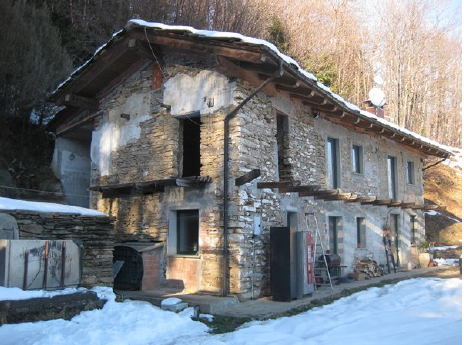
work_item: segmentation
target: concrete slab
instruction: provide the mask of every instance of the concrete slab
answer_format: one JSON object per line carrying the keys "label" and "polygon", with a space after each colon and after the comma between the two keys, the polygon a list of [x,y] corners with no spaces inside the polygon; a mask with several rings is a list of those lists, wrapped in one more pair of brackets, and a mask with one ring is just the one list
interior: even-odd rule
{"label": "concrete slab", "polygon": [[138,300],[145,301],[157,306],[161,306],[161,301],[166,298],[172,297],[176,297],[187,303],[189,307],[199,306],[201,313],[214,314],[218,314],[226,310],[239,304],[238,299],[234,296],[224,297],[202,294],[190,294],[180,293],[173,289],[156,289],[158,290],[142,291],[116,291],[114,292],[126,299]]}
{"label": "concrete slab", "polygon": [[289,302],[280,302],[272,301],[271,297],[267,297],[256,300],[245,301],[240,303],[235,296],[224,297],[202,294],[186,294],[174,289],[162,289],[147,291],[115,291],[125,299],[129,299],[146,301],[160,307],[162,299],[170,297],[175,297],[180,298],[183,302],[187,302],[189,307],[200,306],[200,313],[238,317],[247,317],[255,319],[266,319],[278,316],[298,308],[303,308],[315,300],[320,300],[329,297],[335,297],[341,293],[344,289],[353,289],[376,284],[389,280],[414,278],[422,276],[438,276],[450,278],[451,277],[460,276],[458,267],[453,268],[439,267],[434,267],[430,268],[423,268],[410,271],[401,272],[367,280],[335,285],[333,291],[328,287],[321,288],[311,295],[308,295],[303,298]]}
{"label": "concrete slab", "polygon": [[[380,277],[362,281],[357,281],[350,283],[346,283],[338,285],[334,285],[333,291],[328,287],[321,288],[311,295],[307,295],[301,299],[294,300],[290,302],[280,302],[272,301],[271,297],[267,297],[243,302],[232,307],[218,312],[219,315],[238,317],[247,317],[255,319],[266,319],[279,316],[294,309],[303,308],[309,305],[313,301],[336,296],[346,289],[352,289],[377,284],[388,280],[413,278],[430,274],[437,276],[440,271],[449,271],[449,268],[437,267],[431,268],[423,268],[405,272],[399,272]],[[456,267],[456,272],[460,271]]]}

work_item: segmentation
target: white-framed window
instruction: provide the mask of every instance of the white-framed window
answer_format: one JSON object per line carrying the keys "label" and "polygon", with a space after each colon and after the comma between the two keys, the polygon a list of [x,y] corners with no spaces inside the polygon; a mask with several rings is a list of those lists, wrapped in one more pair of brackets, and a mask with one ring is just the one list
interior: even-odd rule
{"label": "white-framed window", "polygon": [[340,140],[328,137],[326,145],[327,163],[327,167],[328,187],[332,189],[340,188],[341,185],[340,180],[340,168],[339,145],[339,141]]}
{"label": "white-framed window", "polygon": [[410,185],[414,185],[415,183],[415,167],[414,162],[410,161],[407,161],[407,167],[406,165],[407,175],[407,183]]}
{"label": "white-framed window", "polygon": [[352,145],[352,166],[353,172],[354,172],[358,174],[363,174],[363,147],[359,145]]}
{"label": "white-framed window", "polygon": [[366,233],[365,218],[361,217],[357,217],[356,219],[357,227],[357,247],[360,248],[365,248],[366,246]]}
{"label": "white-framed window", "polygon": [[388,156],[387,161],[388,183],[388,197],[394,200],[397,200],[397,162],[396,157],[392,156]]}
{"label": "white-framed window", "polygon": [[338,248],[339,246],[339,231],[341,231],[341,219],[343,218],[336,216],[330,216],[328,217],[329,239],[329,245],[330,253],[333,254],[338,254],[339,252]]}

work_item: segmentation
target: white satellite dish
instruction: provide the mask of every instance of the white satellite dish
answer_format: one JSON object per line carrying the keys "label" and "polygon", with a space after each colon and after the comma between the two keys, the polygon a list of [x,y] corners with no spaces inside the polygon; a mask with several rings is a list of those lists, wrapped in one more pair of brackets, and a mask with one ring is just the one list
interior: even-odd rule
{"label": "white satellite dish", "polygon": [[374,79],[374,83],[378,85],[383,85],[383,78],[380,76],[375,76]]}
{"label": "white satellite dish", "polygon": [[370,90],[368,95],[369,97],[369,99],[375,107],[383,107],[386,103],[386,97],[384,93],[381,89],[375,87]]}

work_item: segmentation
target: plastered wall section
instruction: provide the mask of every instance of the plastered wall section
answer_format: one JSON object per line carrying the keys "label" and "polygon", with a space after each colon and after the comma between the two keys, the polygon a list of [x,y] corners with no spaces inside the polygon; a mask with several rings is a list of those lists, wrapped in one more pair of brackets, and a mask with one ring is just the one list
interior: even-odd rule
{"label": "plastered wall section", "polygon": [[[95,122],[91,151],[92,165],[92,185],[101,185],[140,182],[181,176],[182,166],[182,150],[180,118],[185,118],[194,112],[201,113],[201,175],[211,177],[214,181],[203,188],[166,187],[164,192],[149,195],[102,199],[99,193],[92,193],[92,201],[98,209],[109,213],[116,219],[115,226],[118,241],[162,241],[167,247],[162,283],[178,287],[180,283],[189,291],[221,292],[222,280],[222,193],[223,120],[233,101],[235,89],[235,82],[214,71],[210,61],[196,61],[187,59],[180,55],[172,54],[164,57],[163,66],[164,79],[163,88],[156,90],[151,89],[151,80],[154,66],[150,64],[128,79],[101,102],[101,113]],[[175,247],[175,237],[170,236],[176,232],[174,217],[176,211],[185,209],[198,209],[200,218],[199,227],[199,254],[194,257],[177,256],[170,248]]]}

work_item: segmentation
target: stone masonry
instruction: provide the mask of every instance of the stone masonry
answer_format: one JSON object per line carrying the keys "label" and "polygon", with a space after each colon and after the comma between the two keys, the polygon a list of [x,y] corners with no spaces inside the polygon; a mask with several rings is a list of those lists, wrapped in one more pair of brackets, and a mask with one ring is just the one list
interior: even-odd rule
{"label": "stone masonry", "polygon": [[[227,113],[253,91],[254,87],[240,79],[227,77],[215,70],[215,60],[188,56],[170,52],[162,57],[162,74],[157,63],[149,63],[126,80],[100,102],[100,110],[95,119],[91,147],[91,186],[101,186],[182,177],[182,120],[188,121],[190,115],[200,116],[200,145],[201,175],[212,177],[212,182],[201,188],[167,187],[160,193],[102,198],[99,192],[91,192],[91,206],[115,218],[115,242],[163,242],[165,246],[163,264],[158,285],[181,283],[187,290],[220,294],[222,285],[223,149],[223,121]],[[296,212],[299,230],[314,230],[313,213],[318,221],[325,243],[329,243],[328,216],[341,217],[337,250],[348,273],[353,269],[354,259],[369,256],[382,264],[386,260],[382,240],[382,227],[389,224],[390,214],[397,214],[400,222],[400,257],[403,264],[408,263],[411,247],[410,216],[416,216],[416,243],[424,236],[423,214],[419,211],[346,203],[342,201],[323,201],[308,197],[300,198],[294,193],[280,194],[277,190],[257,189],[257,183],[293,179],[304,185],[317,184],[328,189],[326,142],[329,137],[339,140],[341,191],[387,198],[387,155],[397,158],[398,198],[407,202],[423,203],[422,161],[420,156],[405,149],[392,141],[354,132],[321,118],[315,120],[309,108],[281,93],[273,96],[261,92],[248,102],[230,124],[230,207],[229,212],[230,292],[243,299],[250,298],[253,281],[255,297],[269,294],[269,227],[287,226],[287,214]],[[177,255],[172,249],[175,244],[175,213],[179,210],[199,209],[199,253],[194,256]],[[363,174],[353,173],[351,150],[353,143],[363,147]],[[366,219],[366,247],[357,249],[356,217]],[[259,178],[238,188],[234,183],[235,178],[255,168],[262,170]],[[280,145],[277,136],[277,114],[285,116],[289,127]],[[412,186],[406,183],[406,161],[414,162],[416,180]],[[252,230],[255,217],[262,218],[262,236],[255,237]],[[282,157],[279,170],[279,152]],[[147,283],[151,288],[157,284]]]}
{"label": "stone masonry", "polygon": [[74,214],[21,211],[2,211],[16,218],[19,229],[20,239],[59,240],[57,239],[70,240],[74,240],[81,244],[83,252],[82,265],[81,285],[85,287],[91,287],[97,285],[108,286],[112,286],[113,282],[113,265],[114,233],[112,219],[107,217],[100,217],[82,216]]}

